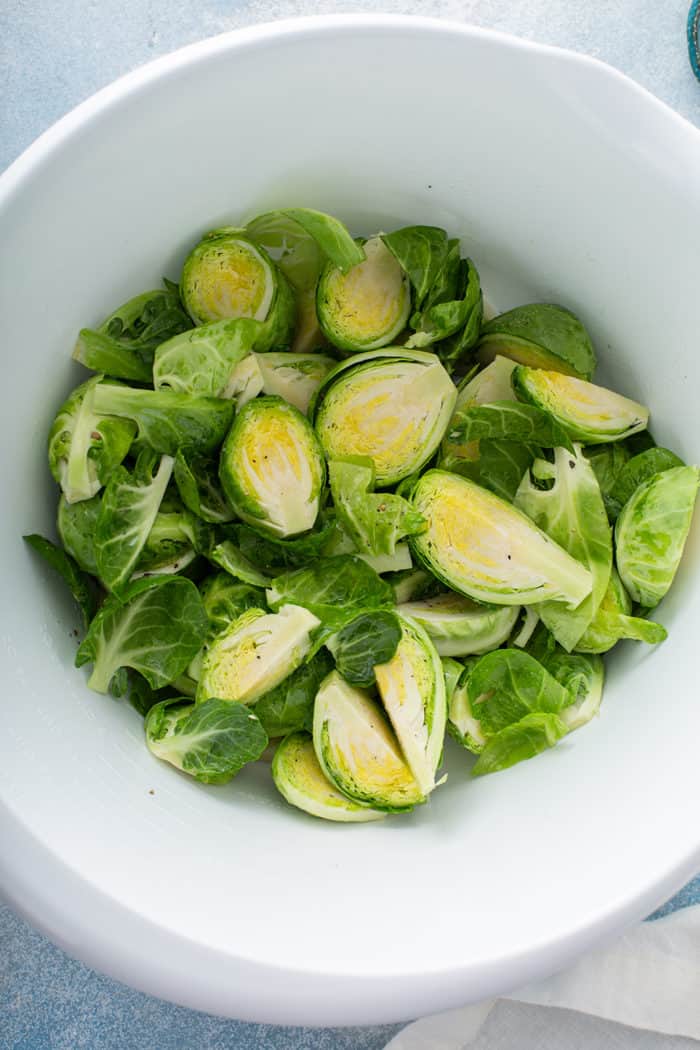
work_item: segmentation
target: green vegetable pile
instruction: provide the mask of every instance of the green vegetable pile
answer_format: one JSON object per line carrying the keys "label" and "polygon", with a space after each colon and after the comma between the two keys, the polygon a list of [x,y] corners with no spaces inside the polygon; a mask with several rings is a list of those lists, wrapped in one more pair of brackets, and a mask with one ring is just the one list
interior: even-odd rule
{"label": "green vegetable pile", "polygon": [[647,618],[673,584],[690,526],[700,473],[651,439],[647,407],[591,382],[597,361],[583,323],[561,306],[532,303],[485,320],[478,271],[444,230],[422,225],[356,240],[338,220],[315,211],[294,208],[207,233],[186,257],[179,284],[141,294],[116,310],[96,329],[81,330],[73,356],[93,373],[60,406],[48,438],[49,467],[61,491],[56,519],[60,545],[36,535],[24,538],[65,578],[83,613],[86,630],[75,665],[90,665],[89,687],[128,699],[145,718],[145,741],[153,754],[204,783],[224,783],[275,743],[271,775],[289,803],[319,817],[346,822],[375,820],[424,802],[436,786],[446,733],[477,756],[472,775],[501,771],[550,747],[599,712],[604,676],[602,655],[625,638],[656,645],[667,636],[663,626]]}

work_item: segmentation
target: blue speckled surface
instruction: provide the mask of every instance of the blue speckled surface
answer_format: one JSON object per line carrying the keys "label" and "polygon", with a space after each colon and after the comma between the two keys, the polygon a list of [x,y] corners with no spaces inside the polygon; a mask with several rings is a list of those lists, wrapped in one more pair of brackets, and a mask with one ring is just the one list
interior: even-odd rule
{"label": "blue speckled surface", "polygon": [[[594,54],[628,73],[690,119],[700,124],[700,90],[688,63],[686,41],[687,0],[589,0],[581,5],[570,0],[532,0],[526,5],[503,0],[387,0],[379,5],[370,0],[357,3],[299,0],[200,0],[196,3],[175,5],[165,0],[4,0],[0,7],[0,170],[44,129],[87,95],[130,69],[186,43],[242,25],[300,14],[377,10],[429,14],[496,28]],[[261,1050],[379,1050],[400,1026],[347,1029],[285,1029],[227,1021],[169,1005],[124,987],[73,961],[0,905],[0,1050]],[[700,902],[700,876],[653,916]]]}

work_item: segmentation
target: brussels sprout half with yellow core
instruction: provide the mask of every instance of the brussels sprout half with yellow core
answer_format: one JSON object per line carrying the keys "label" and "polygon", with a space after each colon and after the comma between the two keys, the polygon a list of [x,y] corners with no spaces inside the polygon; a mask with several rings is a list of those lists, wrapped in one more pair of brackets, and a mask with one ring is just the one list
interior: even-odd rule
{"label": "brussels sprout half with yellow core", "polygon": [[573,439],[585,443],[603,443],[621,440],[647,428],[649,410],[644,406],[614,392],[581,379],[564,375],[558,372],[519,366],[513,372],[513,388],[520,399],[546,411],[555,418]]}
{"label": "brussels sprout half with yellow core", "polygon": [[372,237],[364,243],[365,259],[345,272],[329,263],[322,270],[316,291],[316,308],[322,331],[332,344],[347,351],[369,350],[388,345],[399,335],[407,324],[411,307],[410,282],[398,262],[379,237]]}
{"label": "brussels sprout half with yellow core", "polygon": [[188,256],[183,267],[180,288],[183,303],[196,325],[232,318],[249,318],[263,322],[267,317],[277,290],[277,278],[274,265],[266,252],[233,228],[225,228],[206,235]]}
{"label": "brussels sprout half with yellow core", "polygon": [[504,606],[493,609],[475,603],[460,595],[451,592],[398,606],[398,611],[401,615],[412,619],[422,627],[430,638],[438,654],[446,657],[482,654],[498,647],[508,639],[520,613],[519,606]]}
{"label": "brussels sprout half with yellow core", "polygon": [[277,613],[268,613],[258,608],[250,608],[237,617],[226,630],[215,637],[203,656],[197,692],[197,702],[213,697],[251,704],[276,686],[300,666],[311,649],[310,633],[320,622],[313,614],[299,606],[284,604]]}
{"label": "brussels sprout half with yellow core", "polygon": [[376,681],[382,702],[392,724],[406,760],[422,792],[427,795],[435,786],[435,774],[441,758],[447,716],[444,672],[438,653],[424,629],[417,623],[405,617],[399,617],[401,636],[395,654],[389,662],[375,666]]}
{"label": "brussels sprout half with yellow core", "polygon": [[404,757],[400,746],[379,705],[365,692],[348,684],[335,670],[322,683],[316,698],[314,710],[313,739],[316,756],[325,775],[341,792],[356,802],[387,812],[401,812],[426,800]]}
{"label": "brussels sprout half with yellow core", "polygon": [[417,481],[413,489],[412,498],[415,506],[428,522],[427,530],[410,538],[410,545],[417,558],[436,576],[453,589],[478,601],[511,606],[534,603],[553,598],[575,607],[590,593],[592,585],[591,573],[533,524],[527,516],[484,488],[458,475],[439,470],[429,470]]}
{"label": "brussels sprout half with yellow core", "polygon": [[386,813],[353,801],[336,789],[324,774],[315,753],[312,737],[306,732],[296,732],[287,736],[277,747],[272,763],[272,775],[276,786],[287,802],[311,815],[333,821],[346,823],[376,821],[385,817]]}
{"label": "brussels sprout half with yellow core", "polygon": [[230,504],[242,520],[276,536],[286,537],[312,529],[318,513],[325,476],[325,465],[322,450],[311,426],[299,410],[278,397],[262,397],[248,402],[235,419],[221,450],[220,463],[220,480]]}
{"label": "brussels sprout half with yellow core", "polygon": [[287,352],[271,352],[263,354],[255,355],[262,379],[262,391],[268,395],[279,396],[306,415],[313,397],[325,378],[337,363],[334,359],[319,353],[299,354]]}
{"label": "brussels sprout half with yellow core", "polygon": [[434,354],[400,348],[392,348],[363,354],[344,362],[332,371],[321,386],[312,409],[317,434],[327,456],[332,459],[356,455],[369,457],[374,461],[377,487],[390,486],[421,469],[437,449],[449,423],[458,392],[446,371]]}

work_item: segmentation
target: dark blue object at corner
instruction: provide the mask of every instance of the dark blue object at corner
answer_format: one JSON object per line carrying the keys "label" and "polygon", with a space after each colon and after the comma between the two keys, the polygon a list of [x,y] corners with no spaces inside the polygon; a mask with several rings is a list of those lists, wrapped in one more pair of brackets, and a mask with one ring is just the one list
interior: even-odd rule
{"label": "dark blue object at corner", "polygon": [[696,76],[700,81],[700,41],[699,37],[700,29],[700,0],[693,0],[689,13],[687,27],[688,45],[690,62]]}

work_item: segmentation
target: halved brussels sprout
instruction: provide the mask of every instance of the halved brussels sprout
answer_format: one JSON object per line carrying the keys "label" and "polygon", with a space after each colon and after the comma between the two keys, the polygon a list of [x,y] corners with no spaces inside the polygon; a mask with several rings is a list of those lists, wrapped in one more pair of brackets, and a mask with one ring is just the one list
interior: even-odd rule
{"label": "halved brussels sprout", "polygon": [[262,379],[262,389],[265,394],[281,397],[306,415],[313,397],[324,379],[337,363],[334,359],[320,354],[295,354],[287,352],[271,353],[255,355]]}
{"label": "halved brussels sprout", "polygon": [[504,606],[494,609],[483,607],[456,593],[445,593],[432,598],[400,605],[397,612],[416,621],[427,633],[440,656],[464,656],[485,653],[500,646],[509,636],[518,618],[520,610],[518,606]]}
{"label": "halved brussels sprout", "polygon": [[279,791],[290,804],[316,817],[339,822],[367,822],[383,819],[387,814],[353,801],[336,789],[324,774],[315,753],[312,738],[307,732],[295,732],[286,737],[278,746],[272,762],[272,777]]}
{"label": "halved brussels sprout", "polygon": [[497,354],[527,366],[547,369],[587,379],[592,375],[596,364],[595,354],[588,333],[575,315],[561,306],[546,303],[524,305],[497,316],[484,324],[478,346],[479,357],[484,364],[492,361]]}
{"label": "halved brussels sprout", "polygon": [[311,648],[310,631],[321,623],[314,615],[300,606],[285,605],[276,613],[266,613],[263,609],[250,608],[231,623],[230,627],[216,637],[203,658],[197,694],[198,702],[212,697],[251,704],[278,684],[301,664]]}
{"label": "halved brussels sprout", "polygon": [[415,506],[428,521],[427,530],[409,539],[413,552],[426,567],[451,588],[478,601],[507,605],[531,604],[553,598],[559,599],[575,607],[591,592],[592,581],[590,572],[555,543],[523,514],[487,490],[462,477],[445,471],[429,470],[414,485],[412,498]]}
{"label": "halved brussels sprout", "polygon": [[365,259],[345,273],[330,263],[322,270],[317,287],[316,300],[317,312],[322,331],[333,345],[349,351],[370,350],[390,344],[406,326],[411,308],[410,284],[400,265],[379,237],[372,237],[364,243]]}
{"label": "halved brussels sprout", "polygon": [[180,286],[182,301],[196,325],[232,318],[251,318],[258,321],[266,321],[277,292],[279,274],[266,252],[233,228],[227,228],[210,233],[191,251],[184,264]]}
{"label": "halved brussels sprout", "polygon": [[427,795],[435,786],[435,774],[441,758],[446,722],[446,699],[444,674],[441,661],[429,637],[420,625],[404,616],[399,616],[401,635],[394,657],[386,663],[378,665],[374,668],[379,693],[407,762],[422,792]]}
{"label": "halved brussels sprout", "polygon": [[410,809],[426,800],[402,754],[400,746],[379,706],[367,693],[347,684],[335,670],[323,682],[316,698],[314,713],[313,741],[317,758],[324,773],[340,791],[354,801],[388,812],[398,812]]}
{"label": "halved brussels sprout", "polygon": [[258,355],[249,352],[232,370],[220,396],[233,401],[237,412],[240,412],[245,405],[259,395],[263,390],[264,382]]}
{"label": "halved brussels sprout", "polygon": [[390,486],[422,468],[437,449],[448,425],[457,395],[455,386],[435,354],[392,347],[391,351],[377,351],[345,362],[332,371],[318,392],[314,408],[315,425],[321,444],[329,459],[357,455],[370,457],[375,463],[377,486]]}
{"label": "halved brussels sprout", "polygon": [[633,600],[648,608],[654,608],[665,595],[673,582],[689,531],[700,479],[700,471],[695,466],[683,466],[670,469],[655,475],[638,487],[626,504],[617,520],[615,531],[617,568],[623,583]]}
{"label": "halved brussels sprout", "polygon": [[649,644],[658,644],[666,639],[667,631],[662,625],[646,619],[632,615],[633,603],[613,565],[607,589],[593,620],[576,645],[576,651],[587,653],[603,653],[609,651],[619,640],[628,639],[647,642]]}
{"label": "halved brussels sprout", "polygon": [[645,429],[649,418],[649,410],[644,406],[605,388],[597,386],[584,380],[556,372],[519,366],[513,372],[513,387],[520,398],[542,409],[555,418],[573,439],[589,443],[602,443],[620,440]]}
{"label": "halved brussels sprout", "polygon": [[318,513],[325,476],[325,464],[322,451],[312,428],[300,411],[278,397],[262,397],[249,402],[236,417],[222,448],[220,462],[220,477],[224,491],[231,505],[241,519],[277,536],[287,537],[312,529]]}

